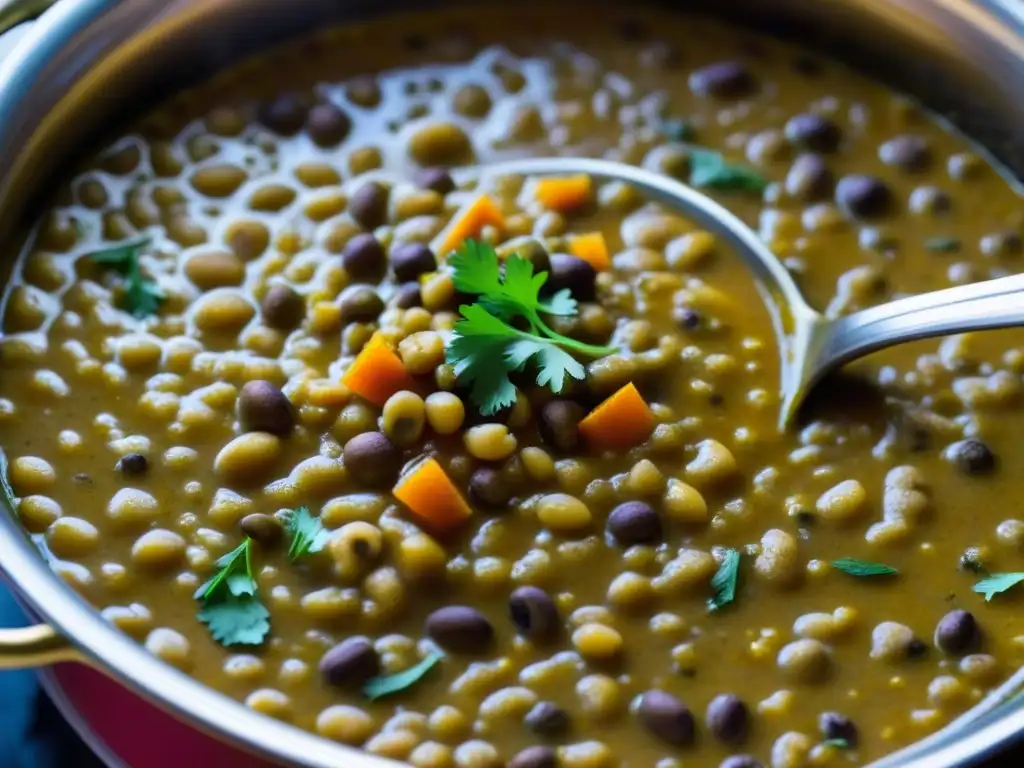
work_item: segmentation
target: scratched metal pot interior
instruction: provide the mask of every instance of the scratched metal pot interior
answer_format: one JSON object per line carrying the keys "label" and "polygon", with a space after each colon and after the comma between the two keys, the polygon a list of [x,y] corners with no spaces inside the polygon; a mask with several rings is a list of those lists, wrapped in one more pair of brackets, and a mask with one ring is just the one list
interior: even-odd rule
{"label": "scratched metal pot interior", "polygon": [[474,167],[533,157],[595,157],[632,164],[688,183],[742,219],[778,258],[810,305],[832,319],[900,297],[1018,273],[1024,256],[1015,136],[1022,116],[1024,21],[1007,3],[942,0],[734,3],[723,20],[711,3],[512,4],[86,0],[59,3],[27,27],[0,66],[0,224],[8,239],[0,361],[0,443],[6,457],[0,563],[45,625],[0,637],[0,660],[10,666],[84,660],[187,722],[263,759],[290,765],[561,768],[963,765],[1006,743],[1024,722],[1016,696],[1023,657],[1024,514],[1019,508],[1024,412],[1024,330],[991,331],[899,345],[863,360],[819,388],[796,424],[779,431],[779,350],[763,289],[722,237],[626,184],[596,177],[476,175]]}

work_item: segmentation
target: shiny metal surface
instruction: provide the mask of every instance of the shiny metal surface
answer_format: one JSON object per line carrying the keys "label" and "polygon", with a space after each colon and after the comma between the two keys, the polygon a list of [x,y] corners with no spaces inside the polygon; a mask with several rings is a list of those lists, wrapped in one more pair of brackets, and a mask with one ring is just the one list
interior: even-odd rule
{"label": "shiny metal surface", "polygon": [[[102,127],[138,113],[156,99],[270,44],[329,24],[410,6],[422,9],[443,5],[437,0],[121,0],[61,0],[26,31],[0,65],[0,237],[11,243],[58,164],[88,148]],[[1015,140],[1024,121],[1024,4],[1016,0],[733,0],[665,0],[674,9],[701,9],[730,15],[740,22],[821,48],[828,55],[841,57],[916,96],[970,133],[1017,174],[1024,172],[1024,143]],[[394,763],[343,747],[255,713],[151,657],[131,639],[112,628],[52,572],[9,515],[0,515],[0,564],[39,615],[74,644],[88,662],[204,730],[283,764],[319,768],[382,768]],[[877,768],[949,768],[973,763],[1024,731],[1024,698],[1013,698],[1024,686],[1024,670],[947,729],[877,763]]]}

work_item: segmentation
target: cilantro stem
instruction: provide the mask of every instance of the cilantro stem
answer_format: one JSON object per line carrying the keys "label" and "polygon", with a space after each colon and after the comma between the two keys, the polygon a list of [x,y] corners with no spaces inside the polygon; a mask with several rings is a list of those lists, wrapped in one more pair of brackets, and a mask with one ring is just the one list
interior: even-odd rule
{"label": "cilantro stem", "polygon": [[611,354],[617,349],[609,346],[587,344],[558,333],[549,327],[536,312],[526,316],[532,327],[541,332],[533,335],[545,335],[553,341],[563,346],[593,357],[601,357]]}

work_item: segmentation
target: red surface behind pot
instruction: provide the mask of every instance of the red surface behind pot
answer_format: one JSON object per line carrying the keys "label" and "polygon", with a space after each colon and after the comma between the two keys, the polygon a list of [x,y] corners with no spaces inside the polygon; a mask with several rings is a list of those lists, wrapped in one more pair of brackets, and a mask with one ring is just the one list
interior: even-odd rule
{"label": "red surface behind pot", "polygon": [[200,731],[162,710],[103,674],[81,664],[67,663],[57,665],[50,670],[68,703],[77,713],[94,738],[103,742],[116,757],[133,768],[280,768],[279,764],[273,763],[239,750]]}

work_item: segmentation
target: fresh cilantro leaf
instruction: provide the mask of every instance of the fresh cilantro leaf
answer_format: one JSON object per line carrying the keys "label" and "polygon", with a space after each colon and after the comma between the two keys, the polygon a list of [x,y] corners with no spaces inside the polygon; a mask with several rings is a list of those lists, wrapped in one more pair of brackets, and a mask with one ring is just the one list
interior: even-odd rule
{"label": "fresh cilantro leaf", "polygon": [[132,263],[137,261],[143,249],[150,245],[151,239],[147,237],[139,237],[119,244],[90,253],[87,258],[98,264],[115,267],[125,275],[128,271]]}
{"label": "fresh cilantro leaf", "polygon": [[1024,572],[1013,572],[1009,573],[1002,573],[992,574],[988,577],[980,581],[971,588],[975,592],[984,595],[986,602],[991,601],[995,595],[999,594],[1008,590],[1020,583],[1024,582]]}
{"label": "fresh cilantro leaf", "polygon": [[695,187],[716,189],[726,191],[747,191],[760,193],[768,186],[767,180],[755,171],[747,167],[728,163],[721,153],[701,147],[691,147],[689,156],[690,164],[690,184]]}
{"label": "fresh cilantro leaf", "polygon": [[856,558],[843,558],[832,561],[833,567],[845,573],[853,576],[862,577],[889,575],[894,575],[898,573],[898,570],[889,566],[884,564],[861,560]]}
{"label": "fresh cilantro leaf", "polygon": [[846,750],[851,748],[851,744],[847,739],[841,738],[831,738],[833,739],[828,739],[822,742],[822,746],[830,746],[842,750]]}
{"label": "fresh cilantro leaf", "polygon": [[203,604],[197,615],[200,621],[207,625],[214,639],[225,646],[236,645],[260,645],[270,630],[270,613],[258,599],[258,585],[253,576],[251,558],[252,540],[247,538],[239,546],[216,561],[217,573],[196,591],[195,598]]}
{"label": "fresh cilantro leaf", "polygon": [[714,612],[734,601],[737,586],[740,560],[740,553],[733,549],[725,549],[724,557],[711,581],[711,586],[715,591],[715,595],[707,601],[708,610]]}
{"label": "fresh cilantro leaf", "polygon": [[270,614],[266,607],[252,596],[243,598],[212,603],[205,606],[198,613],[199,620],[208,627],[213,638],[224,646],[241,645],[261,645],[270,630]]}
{"label": "fresh cilantro leaf", "polygon": [[685,142],[693,140],[696,134],[696,130],[692,124],[682,119],[669,119],[660,123],[659,130],[665,137],[672,141]]}
{"label": "fresh cilantro leaf", "polygon": [[288,553],[288,558],[292,563],[305,556],[319,552],[325,547],[330,535],[323,527],[320,518],[311,515],[307,507],[302,506],[297,509],[288,513],[286,523],[286,533],[290,541]]}
{"label": "fresh cilantro leaf", "polygon": [[536,357],[538,365],[537,383],[542,386],[547,386],[556,394],[562,391],[567,376],[581,381],[585,375],[585,368],[569,354],[549,341],[537,339],[520,339],[509,344],[505,354],[508,361],[517,370],[522,369],[530,358]]}
{"label": "fresh cilantro leaf", "polygon": [[[218,572],[209,580],[199,587],[194,596],[198,600],[219,600],[228,595],[255,594],[257,588],[252,573],[250,557],[252,539],[246,538],[240,545],[220,558],[215,563]],[[251,589],[242,586],[241,579],[247,579],[251,584]]]}
{"label": "fresh cilantro leaf", "polygon": [[446,346],[446,361],[452,365],[457,379],[470,387],[469,396],[484,415],[490,415],[514,403],[516,395],[515,388],[508,375],[516,366],[510,366],[506,353],[510,338],[514,338],[518,332],[490,314],[480,304],[460,308],[464,319],[457,322]]}
{"label": "fresh cilantro leaf", "polygon": [[150,238],[139,238],[108,248],[88,254],[88,258],[98,264],[108,266],[116,270],[125,277],[123,305],[132,315],[140,319],[156,313],[160,303],[165,300],[166,295],[156,282],[143,274],[139,261],[142,250],[150,244]]}
{"label": "fresh cilantro leaf", "polygon": [[[602,356],[614,352],[612,348],[586,344],[558,333],[548,326],[540,314],[574,315],[578,305],[568,290],[562,290],[545,300],[540,300],[540,291],[548,278],[545,272],[534,275],[532,263],[512,253],[505,261],[503,276],[494,247],[468,239],[449,259],[455,286],[458,290],[479,295],[477,303],[460,307],[462,318],[455,326],[446,346],[446,361],[453,366],[456,377],[470,389],[470,397],[484,415],[490,415],[515,402],[515,388],[508,374],[521,370],[532,360],[538,367],[537,382],[557,393],[562,391],[567,377],[582,379],[586,370],[567,350],[590,356]],[[514,318],[525,321],[526,330],[509,325]]]}
{"label": "fresh cilantro leaf", "polygon": [[427,673],[443,659],[443,655],[436,653],[431,653],[419,663],[405,670],[394,674],[374,677],[367,681],[362,688],[364,695],[372,701],[405,690],[421,680]]}
{"label": "fresh cilantro leaf", "polygon": [[530,314],[539,311],[561,315],[574,315],[578,307],[568,290],[561,290],[547,302],[542,302],[539,297],[541,289],[547,280],[547,272],[542,272],[534,275],[532,263],[513,253],[504,262],[504,276],[501,271],[497,253],[491,245],[474,240],[468,240],[448,258],[448,263],[453,269],[453,282],[457,290],[482,296],[481,303],[496,316],[506,318],[520,316],[530,319]]}
{"label": "fresh cilantro leaf", "polygon": [[934,252],[953,253],[959,252],[961,248],[961,242],[958,238],[952,237],[934,237],[926,240],[925,245],[926,249]]}

